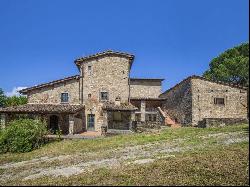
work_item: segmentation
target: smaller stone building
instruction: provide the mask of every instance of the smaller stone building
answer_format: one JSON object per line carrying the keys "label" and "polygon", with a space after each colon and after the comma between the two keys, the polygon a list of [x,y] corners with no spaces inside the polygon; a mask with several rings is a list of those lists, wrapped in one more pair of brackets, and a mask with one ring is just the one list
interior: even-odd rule
{"label": "smaller stone building", "polygon": [[228,84],[221,82],[214,82],[198,76],[190,76],[179,83],[173,87],[161,94],[159,97],[164,99],[162,106],[163,110],[174,120],[178,123],[184,126],[190,126],[188,125],[196,126],[204,124],[204,122],[208,123],[213,121],[214,125],[216,120],[220,124],[230,123],[230,121],[237,122],[247,122],[248,116],[248,89],[237,85]]}

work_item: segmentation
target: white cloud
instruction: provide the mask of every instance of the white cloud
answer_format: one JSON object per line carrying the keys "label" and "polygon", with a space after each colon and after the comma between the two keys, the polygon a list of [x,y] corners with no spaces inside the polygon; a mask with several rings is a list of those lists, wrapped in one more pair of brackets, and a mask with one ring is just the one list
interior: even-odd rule
{"label": "white cloud", "polygon": [[28,87],[24,87],[18,86],[20,87],[14,87],[11,92],[6,92],[6,96],[9,96],[7,97],[12,96],[19,96],[20,94],[21,93],[17,92],[21,90],[26,88]]}

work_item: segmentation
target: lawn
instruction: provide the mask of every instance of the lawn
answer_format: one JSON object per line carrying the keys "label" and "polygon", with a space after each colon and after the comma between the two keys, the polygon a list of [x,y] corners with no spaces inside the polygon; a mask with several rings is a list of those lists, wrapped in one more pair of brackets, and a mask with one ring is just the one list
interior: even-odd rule
{"label": "lawn", "polygon": [[158,132],[136,134],[122,135],[91,140],[67,140],[50,143],[39,149],[28,153],[15,154],[9,153],[0,155],[0,185],[249,185],[249,153],[249,133],[248,126],[244,124],[219,128],[209,128],[205,129],[193,128],[166,129]]}

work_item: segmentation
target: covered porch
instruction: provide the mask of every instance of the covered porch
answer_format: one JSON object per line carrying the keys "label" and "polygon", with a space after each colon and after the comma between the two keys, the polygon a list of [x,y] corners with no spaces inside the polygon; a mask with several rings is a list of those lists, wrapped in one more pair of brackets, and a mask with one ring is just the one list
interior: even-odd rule
{"label": "covered porch", "polygon": [[142,123],[146,124],[147,123],[154,124],[152,123],[158,124],[162,124],[164,123],[159,112],[159,106],[161,109],[162,105],[162,101],[165,99],[159,98],[131,98],[131,103],[139,109],[135,111],[135,113],[136,121]]}
{"label": "covered porch", "polygon": [[107,132],[109,133],[116,132],[125,133],[130,131],[135,131],[135,112],[137,109],[136,107],[129,103],[120,103],[116,104],[108,103],[110,104],[106,104],[103,108],[103,113],[105,121],[103,125],[107,127]]}
{"label": "covered porch", "polygon": [[55,134],[60,131],[63,135],[80,133],[84,131],[84,116],[85,118],[84,111],[84,106],[80,105],[58,104],[59,105],[53,104],[26,104],[24,105],[17,106],[2,108],[0,108],[1,128],[5,128],[11,120],[22,118],[27,118],[38,119],[42,121],[46,124],[48,129],[51,134]]}

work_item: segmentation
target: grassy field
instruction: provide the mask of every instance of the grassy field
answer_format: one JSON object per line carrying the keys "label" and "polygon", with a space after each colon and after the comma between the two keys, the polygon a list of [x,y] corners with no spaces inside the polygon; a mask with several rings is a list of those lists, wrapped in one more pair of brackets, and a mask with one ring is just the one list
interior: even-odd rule
{"label": "grassy field", "polygon": [[0,155],[0,185],[249,185],[249,157],[248,153],[249,149],[249,132],[248,125],[237,125],[233,126],[220,128],[210,128],[204,129],[192,128],[167,129],[157,132],[114,136],[92,140],[66,140],[59,142],[55,142],[48,144],[40,149],[28,153],[16,154],[4,154]]}

